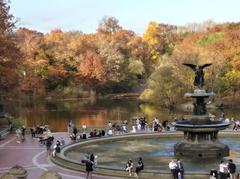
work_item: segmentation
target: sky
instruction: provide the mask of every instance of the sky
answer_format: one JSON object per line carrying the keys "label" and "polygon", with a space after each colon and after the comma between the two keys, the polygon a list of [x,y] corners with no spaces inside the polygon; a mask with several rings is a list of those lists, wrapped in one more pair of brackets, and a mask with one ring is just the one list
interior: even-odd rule
{"label": "sky", "polygon": [[155,21],[159,23],[166,23],[174,25],[183,25],[194,22],[199,23],[211,19],[218,23],[227,22],[240,22],[240,13],[239,9],[240,5],[240,0],[11,0],[10,7],[10,13],[19,21],[16,27],[24,27],[41,32],[46,33],[57,28],[66,31],[81,31],[84,33],[95,33],[101,19],[106,16],[110,17],[114,17],[119,20],[119,25],[125,29],[132,30],[138,34],[143,34],[147,26],[150,21]]}

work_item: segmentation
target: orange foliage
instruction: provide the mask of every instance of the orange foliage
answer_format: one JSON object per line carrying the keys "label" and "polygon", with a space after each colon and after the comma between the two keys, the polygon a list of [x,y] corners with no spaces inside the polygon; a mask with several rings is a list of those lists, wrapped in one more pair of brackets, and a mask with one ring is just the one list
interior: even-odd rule
{"label": "orange foliage", "polygon": [[79,67],[78,70],[80,75],[88,79],[89,80],[95,81],[104,82],[105,78],[105,70],[104,70],[102,62],[100,56],[96,53],[92,51],[88,51],[84,54]]}

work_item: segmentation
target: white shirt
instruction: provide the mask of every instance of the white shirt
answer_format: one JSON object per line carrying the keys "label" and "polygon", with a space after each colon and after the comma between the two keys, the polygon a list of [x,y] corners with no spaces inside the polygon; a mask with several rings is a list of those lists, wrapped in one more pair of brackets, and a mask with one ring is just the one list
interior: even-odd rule
{"label": "white shirt", "polygon": [[113,131],[111,129],[108,131],[108,135],[113,135]]}
{"label": "white shirt", "polygon": [[219,166],[219,172],[224,173],[225,170],[226,172],[227,166],[227,165],[223,163],[222,162]]}
{"label": "white shirt", "polygon": [[177,166],[176,162],[172,161],[169,163],[169,168],[170,170],[178,168],[177,167]]}

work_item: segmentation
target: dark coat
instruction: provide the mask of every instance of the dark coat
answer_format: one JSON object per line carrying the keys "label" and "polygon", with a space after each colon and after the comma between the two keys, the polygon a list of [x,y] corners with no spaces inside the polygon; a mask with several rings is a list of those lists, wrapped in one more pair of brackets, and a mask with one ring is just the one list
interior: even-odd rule
{"label": "dark coat", "polygon": [[228,165],[228,169],[230,173],[235,173],[236,171],[236,165],[233,163],[229,163]]}
{"label": "dark coat", "polygon": [[90,160],[83,160],[80,162],[85,163],[87,173],[88,172],[94,171],[93,170],[93,168],[94,162],[93,162]]}

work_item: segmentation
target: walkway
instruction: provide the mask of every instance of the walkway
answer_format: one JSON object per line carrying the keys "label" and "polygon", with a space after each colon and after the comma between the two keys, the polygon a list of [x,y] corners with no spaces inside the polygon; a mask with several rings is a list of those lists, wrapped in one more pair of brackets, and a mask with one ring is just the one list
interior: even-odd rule
{"label": "walkway", "polygon": [[[26,140],[21,143],[17,143],[15,135],[10,134],[6,139],[0,141],[0,174],[7,172],[11,168],[16,165],[20,165],[24,167],[28,171],[28,175],[27,179],[38,179],[44,171],[50,170],[58,172],[62,177],[64,179],[85,179],[85,174],[81,172],[78,172],[62,168],[52,163],[49,159],[47,155],[45,146],[41,146],[38,142],[38,138],[33,138],[29,135],[26,136]],[[63,137],[67,144],[70,142],[67,133],[54,133],[55,140]],[[99,176],[93,175],[93,179],[114,179],[113,177]]]}

